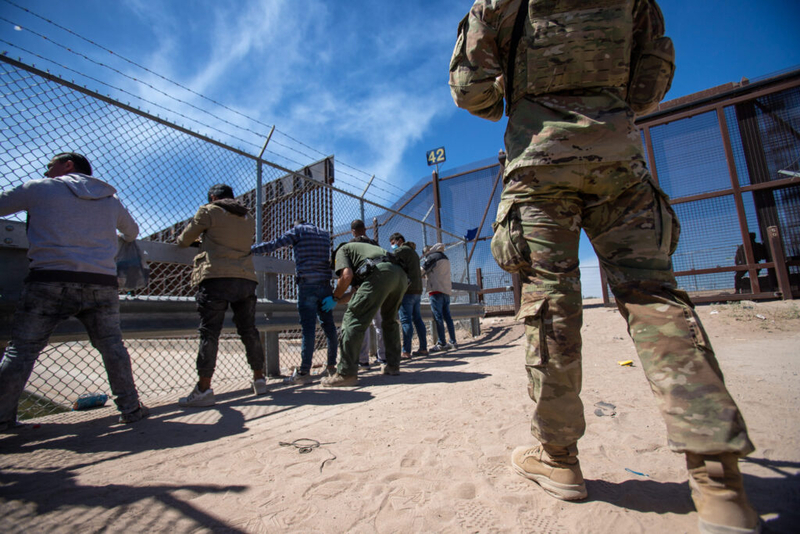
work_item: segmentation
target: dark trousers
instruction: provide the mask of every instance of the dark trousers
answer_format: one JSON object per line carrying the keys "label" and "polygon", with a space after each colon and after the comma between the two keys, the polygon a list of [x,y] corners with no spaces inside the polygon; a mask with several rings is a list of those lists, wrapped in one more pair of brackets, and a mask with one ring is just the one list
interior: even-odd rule
{"label": "dark trousers", "polygon": [[257,285],[255,281],[238,278],[214,278],[201,281],[196,297],[198,311],[200,315],[200,344],[197,359],[197,367],[199,378],[211,378],[215,370],[219,338],[223,325],[226,310],[230,304],[237,331],[245,347],[247,360],[252,370],[265,370],[265,356],[255,324],[256,297],[255,292]]}
{"label": "dark trousers", "polygon": [[12,338],[0,363],[0,423],[8,423],[16,421],[19,400],[40,353],[47,345],[51,334],[60,323],[74,316],[86,327],[91,343],[101,354],[116,405],[123,414],[131,413],[139,408],[139,399],[134,382],[129,354],[123,342],[120,327],[118,288],[92,284],[60,282],[26,282],[13,319]]}

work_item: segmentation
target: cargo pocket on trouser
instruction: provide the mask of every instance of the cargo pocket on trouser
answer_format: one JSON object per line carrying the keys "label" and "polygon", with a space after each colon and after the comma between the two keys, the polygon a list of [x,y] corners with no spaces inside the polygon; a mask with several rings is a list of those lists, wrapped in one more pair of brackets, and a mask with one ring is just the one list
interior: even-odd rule
{"label": "cargo pocket on trouser", "polygon": [[713,353],[710,340],[702,325],[700,320],[695,311],[694,306],[689,296],[685,291],[675,288],[669,288],[668,291],[683,309],[683,316],[686,323],[687,334],[693,342],[694,346],[706,352]]}
{"label": "cargo pocket on trouser", "polygon": [[528,392],[531,399],[538,403],[541,397],[542,381],[542,373],[546,367],[549,357],[547,342],[547,317],[548,303],[546,299],[542,299],[522,305],[516,317],[517,320],[523,320],[525,324],[526,345],[525,364],[529,381],[528,386]]}
{"label": "cargo pocket on trouser", "polygon": [[752,449],[741,414],[725,386],[722,374],[707,336],[687,294],[679,289],[642,286],[630,288],[626,307],[630,314],[629,325],[646,376],[656,397],[667,428],[669,447],[676,452],[690,451],[705,454],[724,452],[749,453]]}
{"label": "cargo pocket on trouser", "polygon": [[[585,422],[583,416],[583,406],[579,398],[580,386],[580,356],[572,357],[566,355],[570,363],[564,365],[564,354],[556,347],[553,321],[550,312],[550,303],[546,297],[523,304],[517,318],[525,320],[526,336],[526,370],[528,377],[528,394],[535,404],[531,421],[531,434],[542,443],[568,447],[574,445],[585,431]],[[550,347],[559,352],[551,355]],[[547,345],[550,337],[551,344]]]}
{"label": "cargo pocket on trouser", "polygon": [[491,243],[491,252],[499,267],[505,271],[512,273],[518,273],[529,270],[531,262],[530,250],[524,235],[519,209],[513,200],[504,200],[499,203],[496,221],[492,226],[494,234]]}
{"label": "cargo pocket on trouser", "polygon": [[667,195],[660,187],[651,180],[648,180],[654,191],[654,212],[656,229],[659,233],[659,250],[669,256],[674,253],[678,245],[681,228],[676,214],[670,203]]}

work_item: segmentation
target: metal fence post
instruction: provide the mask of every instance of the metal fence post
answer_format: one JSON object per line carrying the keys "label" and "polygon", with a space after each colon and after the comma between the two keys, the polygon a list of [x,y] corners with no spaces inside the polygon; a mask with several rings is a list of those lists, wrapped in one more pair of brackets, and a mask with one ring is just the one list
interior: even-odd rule
{"label": "metal fence post", "polygon": [[602,294],[603,304],[606,307],[611,307],[610,296],[609,296],[607,279],[604,268],[600,265],[599,267],[600,273],[601,290]]}
{"label": "metal fence post", "polygon": [[481,292],[478,295],[478,302],[484,302],[484,297],[481,291],[484,289],[483,282],[482,270],[480,267],[476,269],[476,284],[479,288]]}
{"label": "metal fence post", "polygon": [[360,197],[360,218],[363,222],[365,219],[365,203],[364,198],[376,175],[372,175],[367,185],[363,191]]}
{"label": "metal fence post", "polygon": [[263,196],[263,175],[262,158],[267,146],[270,141],[276,127],[273,125],[262,148],[257,160],[256,190],[255,193],[255,220],[256,226],[255,239],[256,243],[260,243],[263,235],[263,211],[264,207]]}
{"label": "metal fence post", "polygon": [[777,226],[768,226],[768,235],[772,258],[775,266],[775,271],[777,276],[779,289],[782,295],[782,299],[787,300],[792,300],[793,298],[790,279],[786,264],[785,256],[780,232]]}
{"label": "metal fence post", "polygon": [[[281,377],[280,362],[279,337],[279,332],[270,331],[265,334],[263,343],[266,352],[267,370],[268,377]],[[267,299],[274,300],[278,298],[278,283],[277,274],[269,273],[265,277],[265,291]]]}
{"label": "metal fence post", "polygon": [[471,284],[470,277],[470,257],[467,240],[463,242],[464,246],[465,262],[466,284]]}
{"label": "metal fence post", "polygon": [[[473,337],[477,337],[481,333],[480,326],[480,317],[474,317],[470,319],[471,327],[471,332]],[[472,305],[478,303],[478,293],[474,291],[469,291],[469,301]]]}
{"label": "metal fence post", "polygon": [[441,204],[439,186],[439,177],[437,171],[432,171],[432,181],[435,217],[437,232],[437,242],[439,243],[443,242],[441,228],[442,228],[441,213]]}
{"label": "metal fence post", "polygon": [[259,159],[257,162],[256,184],[255,199],[255,242],[259,244],[262,240],[263,224],[263,189],[262,185],[263,175],[262,163]]}

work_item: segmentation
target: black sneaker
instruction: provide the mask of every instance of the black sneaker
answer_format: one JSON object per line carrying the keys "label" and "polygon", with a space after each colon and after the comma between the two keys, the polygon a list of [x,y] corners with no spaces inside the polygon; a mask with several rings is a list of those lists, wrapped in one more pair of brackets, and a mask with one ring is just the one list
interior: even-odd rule
{"label": "black sneaker", "polygon": [[368,362],[359,362],[358,364],[359,368],[364,369],[370,369],[370,363]]}

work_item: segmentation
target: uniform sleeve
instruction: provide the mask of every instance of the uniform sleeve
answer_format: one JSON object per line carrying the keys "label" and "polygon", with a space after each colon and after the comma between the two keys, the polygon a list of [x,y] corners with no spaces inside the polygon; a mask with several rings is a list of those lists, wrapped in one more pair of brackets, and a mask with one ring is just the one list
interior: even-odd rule
{"label": "uniform sleeve", "polygon": [[178,246],[183,247],[188,247],[198,239],[211,225],[211,217],[207,209],[201,207],[177,239]]}
{"label": "uniform sleeve", "polygon": [[633,15],[632,56],[632,64],[635,64],[635,60],[639,55],[641,48],[645,45],[665,35],[665,25],[663,15],[657,3],[653,0],[639,0],[635,3]]}
{"label": "uniform sleeve", "polygon": [[355,271],[350,260],[350,258],[346,252],[346,248],[341,246],[336,253],[335,260],[334,271],[337,276],[340,276],[342,271],[346,268],[350,268]]}
{"label": "uniform sleeve", "polygon": [[135,240],[138,235],[139,231],[138,225],[125,207],[120,202],[120,212],[117,219],[117,230],[119,230],[124,240],[130,242]]}
{"label": "uniform sleeve", "polygon": [[504,88],[500,77],[503,73],[497,39],[499,30],[486,19],[486,11],[491,8],[492,0],[477,0],[468,14],[459,24],[457,41],[450,64],[449,83],[452,97],[456,105],[477,116],[494,121],[499,121],[503,117],[504,101]]}

